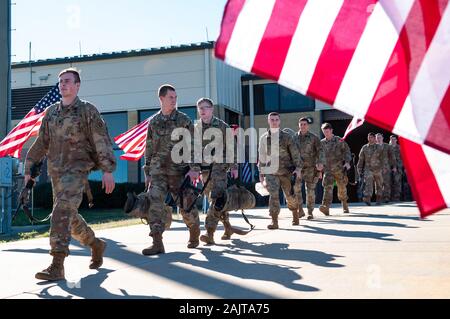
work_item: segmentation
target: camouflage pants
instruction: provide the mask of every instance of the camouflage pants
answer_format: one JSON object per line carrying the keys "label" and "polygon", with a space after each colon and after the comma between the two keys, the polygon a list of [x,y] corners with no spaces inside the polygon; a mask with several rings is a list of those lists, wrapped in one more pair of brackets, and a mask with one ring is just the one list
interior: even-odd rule
{"label": "camouflage pants", "polygon": [[314,167],[307,167],[302,169],[302,180],[295,182],[295,193],[297,197],[297,201],[299,204],[299,206],[303,204],[303,198],[301,189],[303,181],[304,183],[305,181],[306,199],[307,209],[314,209],[315,201],[315,196],[316,186],[319,179],[316,172],[316,168]]}
{"label": "camouflage pants", "polygon": [[82,245],[86,246],[92,244],[95,238],[94,232],[86,223],[82,216],[78,213],[78,209],[81,203],[87,174],[67,174],[62,176],[52,176],[51,179],[53,191],[53,206],[50,231],[50,243],[51,249],[50,254],[59,253],[63,253],[67,256],[69,253],[69,244],[72,237],[79,241]]}
{"label": "camouflage pants", "polygon": [[293,191],[291,183],[291,175],[266,175],[266,181],[268,190],[270,195],[269,200],[269,208],[270,216],[275,217],[279,215],[280,211],[280,200],[279,196],[280,186],[281,186],[285,196],[289,210],[294,211],[298,210],[298,203],[297,198],[295,195],[295,191],[291,196],[291,190]]}
{"label": "camouflage pants", "polygon": [[[218,198],[222,197],[226,190],[227,186],[227,168],[216,164],[213,168],[211,178],[209,182],[205,191],[205,195],[207,195],[209,203],[210,204],[208,209],[207,216],[205,220],[205,228],[216,228],[218,224],[219,220],[224,221],[229,221],[229,213],[217,211],[214,207],[215,202]],[[207,181],[211,171],[206,171],[202,173],[202,178],[204,183]]]}
{"label": "camouflage pants", "polygon": [[402,192],[402,171],[400,170],[396,170],[398,171],[394,173],[393,176],[391,187],[391,199],[394,201],[399,201],[401,200]]}
{"label": "camouflage pants", "polygon": [[152,183],[149,192],[150,203],[149,214],[149,224],[151,233],[157,232],[162,233],[165,229],[164,221],[167,220],[167,215],[168,211],[165,207],[165,200],[169,191],[171,193],[173,198],[177,199],[177,203],[184,221],[188,228],[195,227],[200,225],[199,217],[197,207],[194,205],[191,211],[188,214],[183,208],[182,210],[180,200],[178,197],[179,189],[184,179],[184,175],[174,175],[158,174],[152,176]]}
{"label": "camouflage pants", "polygon": [[382,171],[380,170],[375,170],[373,171],[369,170],[365,170],[364,175],[364,179],[365,185],[363,193],[364,197],[370,201],[370,199],[372,196],[374,189],[374,183],[375,185],[375,190],[377,198],[381,197],[383,193],[383,180]]}
{"label": "camouflage pants", "polygon": [[388,167],[384,167],[383,170],[382,174],[383,176],[383,199],[386,200],[390,200],[391,194],[391,184],[392,180],[391,175],[391,169]]}
{"label": "camouflage pants", "polygon": [[334,181],[336,180],[338,191],[338,197],[340,201],[348,201],[347,190],[348,178],[343,170],[336,170],[334,171],[325,171],[324,174],[322,184],[324,188],[324,191],[322,203],[325,206],[330,206],[333,200],[333,195]]}

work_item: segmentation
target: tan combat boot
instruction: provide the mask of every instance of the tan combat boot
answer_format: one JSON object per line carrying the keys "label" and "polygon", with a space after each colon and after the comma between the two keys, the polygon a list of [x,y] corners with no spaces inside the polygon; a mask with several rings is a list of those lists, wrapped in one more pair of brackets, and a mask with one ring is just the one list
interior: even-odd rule
{"label": "tan combat boot", "polygon": [[91,269],[96,269],[100,268],[103,263],[103,257],[107,244],[105,241],[97,238],[95,238],[94,242],[90,245],[91,249],[91,256],[92,256],[89,267]]}
{"label": "tan combat boot", "polygon": [[225,231],[221,238],[223,240],[229,240],[231,239],[231,235],[234,233],[232,229],[232,227],[229,221],[230,220],[225,220],[227,221],[223,221],[223,226],[224,224]]}
{"label": "tan combat boot", "polygon": [[187,247],[187,248],[191,248],[190,249],[198,247],[199,243],[200,230],[200,226],[198,225],[194,225],[189,228],[190,237]]}
{"label": "tan combat boot", "polygon": [[65,254],[63,253],[53,253],[53,260],[50,266],[46,269],[40,272],[36,273],[35,278],[41,280],[52,281],[65,280],[64,265]]}
{"label": "tan combat boot", "polygon": [[313,210],[314,209],[308,208],[308,214],[307,218],[308,220],[312,220],[314,218],[313,215]]}
{"label": "tan combat boot", "polygon": [[272,216],[272,223],[267,226],[268,229],[272,230],[277,229],[279,228],[278,223],[278,217],[276,216]]}
{"label": "tan combat boot", "polygon": [[165,253],[165,251],[162,239],[162,233],[158,232],[156,232],[150,236],[154,237],[153,238],[153,245],[147,248],[142,251],[142,254],[146,256],[154,255],[162,253]]}
{"label": "tan combat boot", "polygon": [[199,239],[207,245],[213,245],[215,244],[214,237],[215,227],[207,227],[206,230],[207,230],[207,234],[205,235],[201,235]]}
{"label": "tan combat boot", "polygon": [[[292,225],[297,226],[295,225],[299,225],[299,214],[298,210],[294,210],[296,211],[292,211],[293,216]],[[304,217],[304,214],[303,215]]]}
{"label": "tan combat boot", "polygon": [[326,205],[321,205],[319,208],[319,209],[325,216],[329,216],[330,215],[329,211],[329,207]]}
{"label": "tan combat boot", "polygon": [[343,212],[347,214],[349,213],[349,209],[348,202],[346,201],[342,201]]}
{"label": "tan combat boot", "polygon": [[301,218],[305,216],[305,211],[304,213],[303,207],[301,204],[299,207],[299,218]]}

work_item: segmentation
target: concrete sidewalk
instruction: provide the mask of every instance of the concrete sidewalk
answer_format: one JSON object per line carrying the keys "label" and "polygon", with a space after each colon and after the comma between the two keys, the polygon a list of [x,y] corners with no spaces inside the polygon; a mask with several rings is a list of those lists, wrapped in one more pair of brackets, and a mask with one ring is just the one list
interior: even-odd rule
{"label": "concrete sidewalk", "polygon": [[[280,230],[269,231],[266,227],[270,220],[267,210],[257,209],[248,211],[247,215],[256,228],[253,232],[246,236],[233,235],[232,241],[220,241],[223,228],[216,232],[216,246],[200,246],[196,249],[187,249],[188,230],[182,222],[175,221],[171,229],[163,234],[167,254],[151,257],[141,256],[141,250],[150,244],[148,226],[142,225],[98,231],[97,235],[109,241],[104,264],[100,271],[89,270],[90,251],[73,241],[70,257],[66,259],[65,269],[67,281],[55,283],[40,282],[34,279],[34,273],[47,267],[50,261],[48,238],[0,244],[0,298],[199,298],[450,298],[450,210],[446,210],[425,220],[420,220],[418,210],[412,202],[378,207],[351,206],[351,215],[343,215],[338,207],[331,209],[332,216],[326,217],[316,210],[314,221],[301,220],[301,226],[291,226],[291,217],[288,209],[283,209],[280,218]],[[246,228],[246,224],[240,214],[232,214],[232,224]]]}

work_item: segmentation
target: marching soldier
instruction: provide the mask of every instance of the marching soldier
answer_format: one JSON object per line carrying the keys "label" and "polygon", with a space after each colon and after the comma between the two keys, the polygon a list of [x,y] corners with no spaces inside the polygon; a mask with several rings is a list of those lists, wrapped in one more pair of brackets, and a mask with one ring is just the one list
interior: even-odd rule
{"label": "marching soldier", "polygon": [[391,135],[390,138],[390,143],[389,143],[391,147],[393,152],[396,165],[396,172],[393,173],[392,185],[391,194],[391,199],[394,201],[401,201],[402,189],[403,168],[403,164],[401,156],[400,147],[398,143],[397,137],[395,135]]}
{"label": "marching soldier", "polygon": [[[143,250],[142,255],[153,255],[165,252],[162,237],[164,230],[167,211],[165,207],[165,199],[168,192],[175,198],[180,209],[183,220],[189,229],[190,236],[187,248],[195,248],[199,245],[200,227],[200,222],[197,209],[195,204],[190,212],[186,212],[187,206],[185,199],[180,196],[180,186],[187,175],[193,183],[198,177],[201,169],[199,164],[191,163],[194,149],[191,142],[191,152],[188,156],[188,162],[184,161],[179,162],[173,158],[172,150],[176,144],[189,140],[193,141],[194,126],[190,118],[185,114],[177,110],[177,95],[174,87],[167,84],[160,87],[158,92],[161,108],[159,112],[150,118],[148,128],[144,170],[146,187],[150,187],[148,194],[150,204],[149,217],[150,235],[153,239],[153,245]],[[175,142],[172,138],[172,134],[177,129],[189,135],[189,139],[185,136],[181,136]]]}
{"label": "marching soldier", "polygon": [[390,201],[391,193],[391,172],[395,172],[397,171],[396,167],[395,158],[392,147],[388,144],[383,141],[384,137],[382,133],[377,133],[376,136],[377,143],[382,147],[383,157],[383,201],[387,203]]}
{"label": "marching soldier", "polygon": [[82,216],[78,214],[78,209],[81,203],[86,180],[90,171],[98,169],[103,170],[102,185],[108,195],[113,192],[115,185],[112,173],[116,167],[116,161],[113,153],[112,144],[104,122],[95,106],[77,97],[81,82],[79,71],[73,69],[65,69],[59,73],[59,87],[62,97],[61,101],[49,107],[42,121],[38,137],[28,152],[25,163],[25,184],[31,179],[30,172],[32,166],[47,156],[48,173],[51,178],[53,190],[53,206],[50,231],[50,253],[53,257],[53,261],[49,267],[35,275],[36,279],[53,281],[65,279],[64,266],[64,260],[69,254],[69,244],[72,236],[83,245],[90,247],[92,257],[89,268],[96,269],[102,265],[106,242],[95,237],[93,230],[88,226]]}
{"label": "marching soldier", "polygon": [[[212,138],[214,135],[214,142],[220,144],[219,142],[215,140],[218,136],[222,136],[222,146],[221,161],[217,162],[213,161],[212,170],[209,162],[207,164],[204,157],[202,165],[202,177],[203,183],[209,180],[205,193],[208,197],[210,203],[205,222],[206,234],[201,236],[200,239],[207,244],[215,244],[214,239],[214,233],[220,220],[224,223],[225,232],[221,239],[225,240],[229,240],[233,232],[229,219],[229,213],[221,210],[220,206],[225,204],[223,201],[227,187],[227,171],[230,170],[231,178],[238,179],[238,172],[237,165],[233,159],[233,163],[227,163],[226,158],[228,147],[234,147],[234,141],[227,141],[227,131],[230,127],[224,122],[213,115],[214,110],[213,101],[207,98],[202,98],[197,103],[197,107],[200,119],[195,125],[195,130],[199,133],[195,136],[201,136],[202,140],[202,151],[212,142]],[[221,150],[214,149],[212,156],[220,154],[214,153]],[[204,134],[209,131],[212,134]],[[209,139],[205,138],[209,135]]]}
{"label": "marching soldier", "polygon": [[345,169],[349,170],[351,168],[350,163],[352,159],[350,149],[347,143],[341,138],[334,135],[332,126],[328,123],[324,123],[322,126],[322,131],[325,136],[326,137],[320,141],[325,155],[325,163],[323,181],[324,192],[323,197],[322,204],[319,208],[320,211],[327,216],[329,215],[329,208],[333,199],[333,193],[334,182],[335,180],[338,188],[338,197],[342,204],[344,213],[349,213],[347,191],[346,187],[348,183],[348,178],[344,170]]}
{"label": "marching soldier", "polygon": [[[301,118],[299,121],[299,130],[296,136],[296,141],[298,142],[301,158],[303,159],[302,178],[299,182],[295,184],[296,189],[295,191],[299,205],[299,213],[300,217],[306,216],[303,210],[303,201],[301,188],[303,180],[305,182],[306,200],[309,220],[313,219],[313,213],[315,202],[315,196],[316,186],[324,166],[325,158],[319,137],[318,137],[309,131],[309,124],[307,118]],[[294,225],[299,225],[298,220],[293,220]]]}
{"label": "marching soldier", "polygon": [[377,203],[380,204],[383,196],[383,178],[382,174],[383,166],[383,157],[382,148],[376,142],[375,133],[368,133],[368,144],[364,145],[361,150],[359,156],[359,160],[357,166],[359,176],[364,179],[363,201],[369,206],[371,205],[371,199],[373,192],[373,186],[375,183],[375,188]]}
{"label": "marching soldier", "polygon": [[293,224],[296,224],[299,218],[298,204],[291,178],[295,174],[297,179],[302,179],[301,171],[303,164],[298,147],[293,137],[288,133],[280,129],[280,115],[275,112],[269,114],[268,121],[270,129],[260,138],[259,153],[259,174],[261,183],[266,186],[270,194],[269,203],[269,210],[272,222],[267,229],[278,229],[278,216],[280,212],[280,206],[279,191],[281,186],[287,201],[288,207],[292,212],[293,216]]}

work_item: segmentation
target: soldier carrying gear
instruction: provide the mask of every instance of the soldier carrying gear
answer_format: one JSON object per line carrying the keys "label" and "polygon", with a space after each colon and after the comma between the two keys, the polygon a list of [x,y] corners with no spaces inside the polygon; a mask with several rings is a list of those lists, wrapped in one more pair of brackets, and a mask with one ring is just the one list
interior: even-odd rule
{"label": "soldier carrying gear", "polygon": [[74,69],[65,69],[59,75],[59,87],[62,97],[61,101],[49,107],[42,121],[38,137],[28,152],[25,163],[25,185],[30,179],[31,167],[47,156],[48,173],[51,178],[53,190],[53,208],[51,217],[50,240],[50,253],[53,257],[53,261],[47,269],[37,273],[35,277],[42,280],[59,280],[64,279],[64,259],[69,255],[69,245],[71,236],[78,240],[82,244],[91,248],[91,262],[88,268],[97,269],[102,265],[106,242],[95,237],[93,230],[88,226],[82,216],[78,214],[78,209],[81,202],[86,179],[91,170],[100,169],[104,172],[102,180],[107,195],[113,192],[115,185],[112,173],[116,167],[116,162],[113,152],[112,144],[105,124],[96,108],[88,102],[82,101],[77,97],[81,82],[79,72]]}
{"label": "soldier carrying gear", "polygon": [[309,131],[309,123],[308,119],[303,117],[299,119],[299,130],[294,137],[300,151],[300,154],[303,161],[302,177],[295,186],[295,191],[299,207],[299,218],[305,216],[303,209],[302,183],[305,182],[306,202],[308,213],[307,219],[309,220],[313,219],[313,212],[315,204],[315,196],[316,186],[318,182],[322,177],[322,173],[325,161],[325,156],[320,141],[319,137]]}
{"label": "soldier carrying gear", "polygon": [[[177,110],[177,95],[174,87],[167,84],[162,86],[157,90],[162,110],[150,118],[148,128],[144,169],[146,186],[149,190],[147,195],[149,199],[149,217],[150,235],[153,239],[153,244],[142,251],[142,255],[153,255],[166,252],[161,238],[165,228],[165,199],[169,191],[175,199],[184,180],[187,175],[193,183],[198,177],[200,172],[200,165],[193,163],[194,153],[194,139],[190,139],[191,145],[186,145],[187,139],[182,134],[186,132],[193,136],[194,128],[192,121],[187,115]],[[194,204],[192,211],[187,212],[180,203],[176,203],[181,207],[180,212],[189,230],[188,248],[195,248],[199,245],[200,227],[200,222],[197,209]],[[191,152],[186,153],[187,158],[177,159],[172,156],[172,149],[180,144]],[[177,141],[172,138],[173,133],[180,133]]]}
{"label": "soldier carrying gear", "polygon": [[[30,197],[31,191],[35,184],[34,179],[40,175],[40,170],[43,164],[43,162],[33,164],[30,170],[30,178],[21,192],[18,198],[18,205],[12,217],[12,222],[14,222],[21,207],[31,223],[36,222],[42,222],[38,220],[33,216],[32,217],[29,207]],[[47,221],[47,219],[42,221]]]}
{"label": "soldier carrying gear", "polygon": [[[127,200],[124,207],[124,211],[128,216],[137,218],[141,219],[142,222],[147,225],[149,224],[149,216],[150,200],[147,192],[143,192],[137,195],[132,192],[127,192]],[[172,220],[172,216],[173,210],[171,206],[165,204],[164,208],[165,212],[163,221],[165,226],[165,230],[171,229],[170,228]]]}
{"label": "soldier carrying gear", "polygon": [[335,180],[338,188],[338,199],[342,202],[343,212],[345,213],[349,213],[347,190],[348,178],[344,171],[344,167],[348,171],[351,167],[350,163],[352,159],[350,149],[347,143],[341,138],[334,135],[332,126],[328,123],[324,123],[322,126],[322,131],[326,137],[321,140],[321,145],[325,155],[325,160],[323,182],[324,191],[322,203],[319,209],[324,215],[329,216],[329,209],[333,199],[333,193],[334,182]]}
{"label": "soldier carrying gear", "polygon": [[[227,131],[231,130],[229,125],[224,122],[213,115],[214,109],[214,102],[208,98],[200,98],[197,103],[197,109],[200,119],[195,125],[196,136],[201,137],[198,141],[198,146],[205,155],[202,159],[202,179],[205,183],[204,192],[210,203],[205,221],[206,234],[200,236],[201,241],[208,245],[215,245],[214,236],[219,220],[223,223],[225,230],[221,240],[230,240],[233,233],[242,234],[240,231],[232,227],[229,218],[229,210],[226,206],[230,204],[228,195],[226,190],[227,186],[227,172],[229,171],[233,179],[238,179],[238,173],[236,159],[236,153],[234,149],[235,133],[236,127],[233,128],[232,134],[227,135]],[[227,154],[233,151],[234,157],[230,159],[227,158]]]}
{"label": "soldier carrying gear", "polygon": [[303,164],[297,144],[292,135],[280,129],[280,115],[275,112],[268,115],[268,123],[270,128],[268,132],[262,135],[259,146],[259,165],[260,181],[263,185],[267,185],[267,188],[270,194],[269,203],[269,212],[272,219],[272,223],[266,227],[269,229],[278,229],[278,216],[280,212],[280,208],[279,189],[282,188],[287,201],[288,207],[292,212],[294,225],[299,224],[299,207],[296,195],[291,195],[292,186],[290,181],[290,177],[295,174],[299,180],[302,176],[301,171]]}
{"label": "soldier carrying gear", "polygon": [[373,194],[374,187],[373,186],[375,183],[375,188],[377,203],[380,204],[382,199],[383,185],[383,178],[382,174],[383,164],[383,154],[382,147],[375,142],[375,133],[368,133],[368,144],[363,146],[360,152],[357,167],[358,173],[360,177],[360,181],[364,183],[363,194],[363,200],[369,207],[371,204],[371,198]]}
{"label": "soldier carrying gear", "polygon": [[391,194],[391,174],[392,172],[396,173],[397,171],[395,157],[392,146],[384,142],[384,136],[380,133],[376,133],[376,138],[377,144],[382,148],[383,170],[382,168],[383,180],[383,193],[382,195],[383,199],[387,204],[390,200]]}
{"label": "soldier carrying gear", "polygon": [[404,174],[403,169],[403,164],[401,156],[400,147],[398,143],[396,135],[390,135],[390,143],[396,164],[396,172],[393,172],[392,180],[391,199],[394,201],[400,201],[402,197],[402,179]]}

